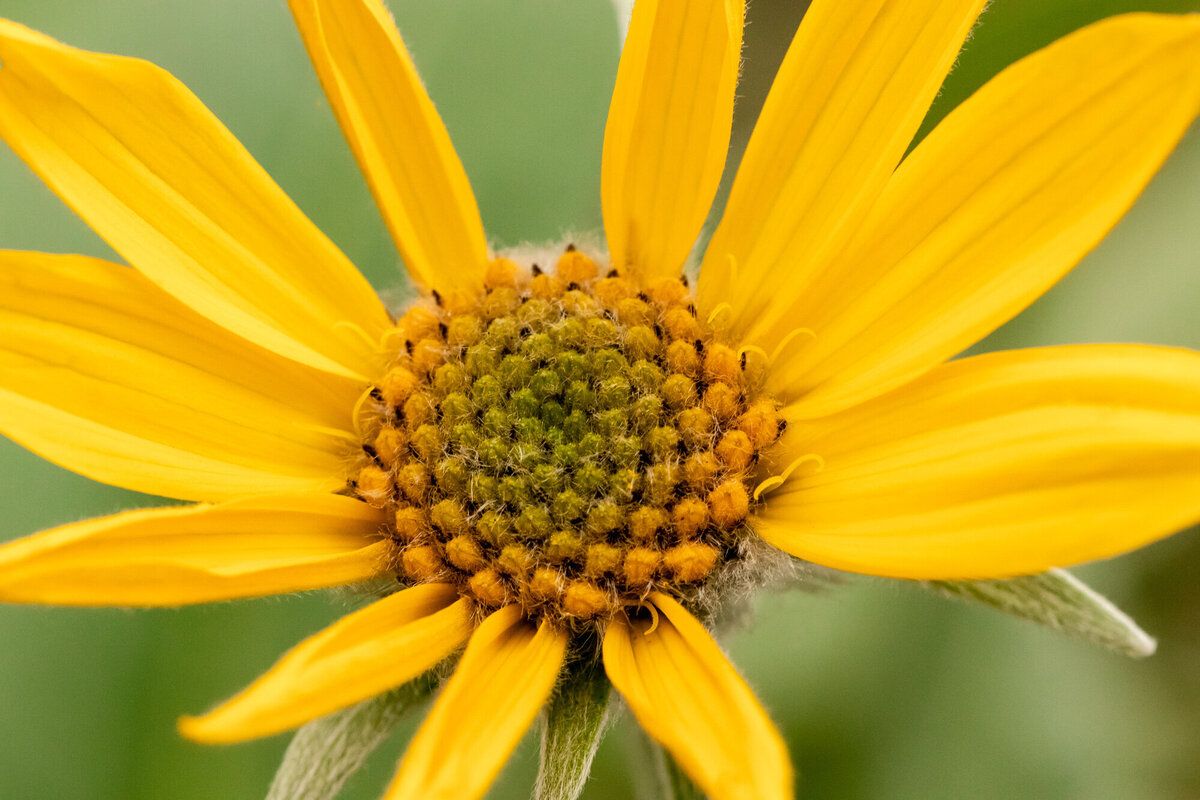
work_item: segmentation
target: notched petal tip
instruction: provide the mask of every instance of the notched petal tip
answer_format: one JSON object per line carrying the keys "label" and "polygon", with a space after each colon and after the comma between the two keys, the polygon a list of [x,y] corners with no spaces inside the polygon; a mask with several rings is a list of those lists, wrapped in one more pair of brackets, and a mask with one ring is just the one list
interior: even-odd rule
{"label": "notched petal tip", "polygon": [[793,775],[787,748],[779,733],[756,698],[701,624],[674,599],[656,592],[648,599],[662,612],[656,628],[618,618],[609,627],[603,641],[603,660],[606,672],[647,732],[666,748],[695,783],[714,800],[732,800],[751,797],[763,800],[790,800],[793,795]]}
{"label": "notched petal tip", "polygon": [[231,743],[273,735],[390,690],[420,676],[460,648],[470,635],[474,624],[472,603],[446,584],[422,584],[387,597],[349,615],[296,646],[245,690],[206,714],[182,718],[179,728],[187,737],[205,743]]}
{"label": "notched petal tip", "polygon": [[240,737],[230,735],[230,731],[218,725],[211,725],[204,716],[190,716],[186,715],[178,718],[176,724],[177,731],[181,736],[199,744],[215,745],[220,744],[235,744],[244,740]]}

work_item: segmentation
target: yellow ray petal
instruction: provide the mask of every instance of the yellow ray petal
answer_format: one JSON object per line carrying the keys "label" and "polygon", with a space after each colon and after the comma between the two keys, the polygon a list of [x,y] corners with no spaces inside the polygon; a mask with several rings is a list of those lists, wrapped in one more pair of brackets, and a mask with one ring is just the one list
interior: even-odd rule
{"label": "yellow ray petal", "polygon": [[306,494],[269,496],[219,505],[138,510],[59,527],[0,546],[0,602],[87,606],[171,606],[314,589],[363,581],[381,572],[387,545],[378,538],[383,513],[351,498],[333,495]]}
{"label": "yellow ray petal", "polygon": [[703,313],[728,300],[734,308],[729,323],[734,332],[770,350],[783,334],[767,337],[755,320],[780,305],[780,294],[793,298],[851,236],[903,156],[985,2],[979,0],[813,0],[785,58],[757,122],[738,172],[722,219],[707,250],[701,272],[699,298]]}
{"label": "yellow ray petal", "polygon": [[519,607],[508,606],[490,615],[472,636],[462,658],[409,747],[383,800],[474,800],[483,796],[547,699],[558,677],[568,636],[544,623],[536,630],[525,620]]}
{"label": "yellow ray petal", "polygon": [[629,622],[620,618],[609,625],[603,641],[603,658],[607,673],[646,732],[665,747],[701,790],[714,800],[780,800],[793,797],[792,772],[786,746],[769,717],[703,626],[675,600],[656,592],[649,599],[662,613],[654,627],[647,621]]}
{"label": "yellow ray petal", "polygon": [[349,322],[377,338],[389,324],[386,312],[368,284],[337,248],[313,226],[236,140],[188,90],[166,72],[143,61],[75,50],[12,22],[0,21],[0,135],[49,186],[135,267],[205,316],[274,352],[320,368],[344,374],[372,375],[377,367],[375,349],[340,323]]}
{"label": "yellow ray petal", "polygon": [[708,213],[721,176],[728,147],[742,42],[745,1],[691,2],[684,0],[642,0],[635,7],[618,72],[605,132],[602,174],[602,208],[612,264],[646,281],[679,274]]}
{"label": "yellow ray petal", "polygon": [[232,743],[275,734],[382,693],[423,674],[460,647],[471,633],[472,609],[470,601],[460,597],[449,584],[425,584],[393,594],[347,616],[293,648],[275,666],[239,694],[204,716],[181,718],[179,728],[186,737],[205,743]]}
{"label": "yellow ray petal", "polygon": [[336,116],[368,182],[412,278],[423,287],[446,293],[455,290],[474,292],[481,289],[487,251],[482,222],[468,179],[444,126],[424,88],[393,21],[381,0],[288,0],[315,69]]}
{"label": "yellow ray petal", "polygon": [[786,402],[800,397],[796,412],[811,416],[829,413],[886,391],[970,345],[1024,308],[1080,260],[1129,208],[1200,110],[1200,17],[1139,14],[1105,20],[1065,38],[1005,70],[950,115],[903,163],[847,253],[791,303],[781,304],[775,334],[800,324],[817,332],[814,340],[792,350],[773,373],[772,390]]}
{"label": "yellow ray petal", "polygon": [[893,577],[931,579],[1004,578],[1105,557],[1136,548],[1200,520],[1200,353],[1131,345],[1095,345],[1006,352],[965,359],[936,368],[908,386],[837,415],[812,421],[791,420],[780,447],[784,455],[812,452],[823,458],[823,469],[793,479],[772,495],[753,527],[768,542],[798,557],[841,569]]}
{"label": "yellow ray petal", "polygon": [[133,269],[90,258],[0,251],[0,431],[49,459],[95,479],[144,492],[187,499],[214,500],[261,492],[338,489],[348,443],[335,435],[336,429],[350,430],[350,412],[361,387],[354,382],[289,361],[245,341],[176,301]]}

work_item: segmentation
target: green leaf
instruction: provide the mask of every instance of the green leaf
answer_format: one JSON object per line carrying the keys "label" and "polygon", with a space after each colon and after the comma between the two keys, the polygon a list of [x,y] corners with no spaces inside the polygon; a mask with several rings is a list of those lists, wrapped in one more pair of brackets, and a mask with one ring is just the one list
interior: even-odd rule
{"label": "green leaf", "polygon": [[616,17],[618,33],[618,44],[623,46],[625,40],[627,35],[634,2],[634,0],[612,0],[613,7]]}
{"label": "green leaf", "polygon": [[333,800],[347,780],[386,737],[409,710],[429,697],[436,685],[436,678],[430,673],[385,694],[311,722],[299,729],[291,741],[267,795],[267,800]]}
{"label": "green leaf", "polygon": [[705,796],[694,784],[670,754],[638,725],[628,741],[630,749],[630,765],[635,784],[635,796],[644,800],[704,800]]}
{"label": "green leaf", "polygon": [[634,783],[634,796],[642,800],[705,800],[705,795],[699,790],[669,753],[639,726],[634,724],[625,740],[629,763],[627,771]]}
{"label": "green leaf", "polygon": [[1156,641],[1143,631],[1135,622],[1106,599],[1065,571],[1056,569],[1042,574],[1003,580],[957,581],[933,581],[925,583],[928,587],[944,595],[966,600],[978,601],[1012,615],[1032,621],[1075,638],[1105,647],[1120,654],[1136,658],[1148,657],[1155,651]]}
{"label": "green leaf", "polygon": [[539,772],[534,794],[535,800],[575,800],[583,790],[597,749],[608,726],[611,686],[598,658],[569,665],[562,681],[548,707],[540,754]]}
{"label": "green leaf", "polygon": [[671,800],[705,800],[705,796],[695,785],[672,757],[660,747],[661,760],[664,770],[664,781],[669,792],[667,796]]}

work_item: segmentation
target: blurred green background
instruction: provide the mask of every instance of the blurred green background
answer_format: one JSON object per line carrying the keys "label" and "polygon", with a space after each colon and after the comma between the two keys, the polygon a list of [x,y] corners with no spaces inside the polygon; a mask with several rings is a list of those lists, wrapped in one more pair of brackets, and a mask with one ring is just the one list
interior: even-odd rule
{"label": "blurred green background", "polygon": [[[816,594],[794,592],[762,598],[753,624],[726,637],[726,645],[784,731],[800,773],[803,798],[1200,798],[1200,537],[1192,531],[1118,560],[1077,570],[1160,638],[1159,654],[1145,662],[1126,661],[985,610],[938,600],[897,582],[859,580]],[[0,606],[0,798],[7,800],[115,800],[262,797],[288,737],[228,748],[197,747],[176,736],[173,722],[180,713],[200,711],[244,685],[294,642],[342,614],[354,598],[312,595],[166,611],[80,610]],[[600,228],[598,187],[602,131],[619,49],[613,13],[607,0],[392,0],[391,6],[469,172],[490,235],[501,247]],[[322,97],[282,0],[2,0],[0,13],[81,47],[147,57],[177,74],[221,117],[294,198],[381,288],[401,300],[407,292],[389,240]],[[1127,219],[1075,273],[1026,313],[982,345],[989,348],[1086,341],[1143,341],[1200,347],[1200,128],[1195,127]],[[994,0],[930,116],[936,120],[1005,64],[1094,19],[1130,10],[1200,11],[1198,0]],[[0,539],[156,500],[90,483],[0,440]],[[112,254],[5,149],[0,154],[0,243],[5,248]],[[804,3],[757,0],[752,4],[734,147],[738,154]],[[629,797],[636,778],[626,756],[640,746],[626,719],[603,746],[586,798]],[[343,795],[348,798],[378,798],[404,745],[404,730],[381,749]],[[536,741],[529,736],[490,798],[526,797],[533,777]]]}

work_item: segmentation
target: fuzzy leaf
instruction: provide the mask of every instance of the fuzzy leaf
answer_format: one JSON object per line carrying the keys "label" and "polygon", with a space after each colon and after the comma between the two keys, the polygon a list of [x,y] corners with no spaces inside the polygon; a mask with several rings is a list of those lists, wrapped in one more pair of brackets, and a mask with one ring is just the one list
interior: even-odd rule
{"label": "fuzzy leaf", "polygon": [[534,796],[535,800],[575,800],[581,793],[588,777],[594,756],[608,726],[611,686],[598,659],[588,662],[578,662],[567,667],[564,679],[548,706],[540,754],[540,765]]}
{"label": "fuzzy leaf", "polygon": [[1129,617],[1104,598],[1066,571],[1055,569],[1042,574],[1003,580],[955,581],[931,581],[924,584],[941,594],[961,599],[978,601],[1012,615],[1032,621],[1075,638],[1100,645],[1120,654],[1136,658],[1149,656],[1156,650],[1155,640],[1147,634]]}
{"label": "fuzzy leaf", "polygon": [[691,781],[667,751],[639,727],[635,727],[626,741],[634,787],[634,796],[642,800],[705,800],[705,796]]}
{"label": "fuzzy leaf", "polygon": [[347,780],[386,737],[409,710],[429,697],[437,683],[431,672],[390,692],[313,721],[299,729],[289,745],[267,795],[267,800],[333,800]]}
{"label": "fuzzy leaf", "polygon": [[627,35],[634,2],[634,0],[612,0],[618,28],[619,45],[623,47],[625,39]]}
{"label": "fuzzy leaf", "polygon": [[668,752],[662,751],[661,754],[663,766],[665,770],[665,782],[670,800],[705,800],[705,795],[699,790]]}

